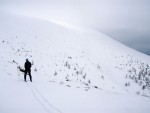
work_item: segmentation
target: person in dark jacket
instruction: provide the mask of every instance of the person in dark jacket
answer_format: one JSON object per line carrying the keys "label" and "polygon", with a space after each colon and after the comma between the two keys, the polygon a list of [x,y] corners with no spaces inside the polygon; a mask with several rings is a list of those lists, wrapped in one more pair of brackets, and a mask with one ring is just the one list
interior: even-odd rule
{"label": "person in dark jacket", "polygon": [[24,77],[24,81],[27,82],[26,79],[27,72],[29,75],[31,83],[32,82],[31,69],[31,64],[28,60],[27,58],[26,61],[24,65],[25,69]]}

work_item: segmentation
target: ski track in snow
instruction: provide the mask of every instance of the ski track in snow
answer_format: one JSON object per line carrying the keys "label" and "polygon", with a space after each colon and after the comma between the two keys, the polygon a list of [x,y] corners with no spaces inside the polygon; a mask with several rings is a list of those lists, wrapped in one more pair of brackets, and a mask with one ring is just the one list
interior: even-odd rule
{"label": "ski track in snow", "polygon": [[27,85],[30,89],[34,97],[43,108],[47,113],[62,113],[62,112],[48,101],[40,92],[34,85],[29,83],[29,85],[27,82]]}

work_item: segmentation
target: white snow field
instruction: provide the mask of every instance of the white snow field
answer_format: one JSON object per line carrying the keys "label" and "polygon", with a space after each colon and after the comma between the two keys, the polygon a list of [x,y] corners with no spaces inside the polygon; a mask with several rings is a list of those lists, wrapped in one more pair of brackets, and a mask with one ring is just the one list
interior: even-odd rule
{"label": "white snow field", "polygon": [[[0,92],[0,113],[150,113],[150,57],[129,48],[112,39],[104,34],[90,29],[72,27],[72,26],[60,24],[56,22],[49,21],[8,13],[2,13],[0,19]],[[32,74],[33,80],[32,84],[27,76],[27,82],[24,82],[23,73],[18,71],[17,66],[24,68],[24,62],[27,57],[32,63]]]}

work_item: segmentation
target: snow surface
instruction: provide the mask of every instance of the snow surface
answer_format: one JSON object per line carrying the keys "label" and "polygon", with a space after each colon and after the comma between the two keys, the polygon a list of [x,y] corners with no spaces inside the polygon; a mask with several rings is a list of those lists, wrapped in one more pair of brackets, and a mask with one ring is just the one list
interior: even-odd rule
{"label": "snow surface", "polygon": [[[150,106],[150,57],[129,48],[112,39],[104,34],[87,28],[78,28],[63,24],[51,21],[8,13],[1,14],[0,25],[0,68],[0,113],[149,113],[150,109],[149,104]],[[23,73],[19,72],[16,66],[20,66],[23,68],[26,57],[33,63],[32,70],[33,83],[23,81]]]}

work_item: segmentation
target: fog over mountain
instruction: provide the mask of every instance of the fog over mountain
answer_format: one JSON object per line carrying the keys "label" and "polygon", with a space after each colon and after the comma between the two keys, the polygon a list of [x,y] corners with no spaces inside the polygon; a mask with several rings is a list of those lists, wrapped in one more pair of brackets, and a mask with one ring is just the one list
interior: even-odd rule
{"label": "fog over mountain", "polygon": [[12,0],[14,1],[8,0],[1,0],[0,3],[1,10],[10,12],[19,13],[19,14],[31,16],[45,19],[49,20],[53,20],[77,26],[87,26],[94,29],[104,33],[121,42],[133,48],[146,54],[150,54],[150,44],[149,46],[150,40],[150,31],[149,33],[150,27],[150,12],[149,14],[150,6],[150,1],[148,0],[93,0],[40,0]]}

